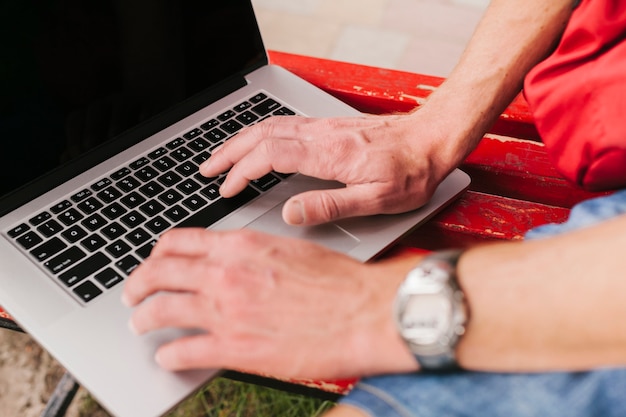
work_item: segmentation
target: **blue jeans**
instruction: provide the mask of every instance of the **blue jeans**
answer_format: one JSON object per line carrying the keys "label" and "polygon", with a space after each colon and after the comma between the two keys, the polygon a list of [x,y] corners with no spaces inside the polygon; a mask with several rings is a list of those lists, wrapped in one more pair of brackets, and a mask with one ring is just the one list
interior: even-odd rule
{"label": "blue jeans", "polygon": [[[363,379],[341,402],[359,408],[373,417],[450,417],[454,416],[481,417],[503,416],[510,417],[626,417],[626,369],[615,368],[572,373],[508,374],[493,373],[461,372],[442,375],[428,374],[410,374],[381,376]],[[527,232],[526,239],[533,239],[545,237],[592,225],[626,212],[626,189],[609,196],[589,200],[574,207],[567,222],[542,226]]]}

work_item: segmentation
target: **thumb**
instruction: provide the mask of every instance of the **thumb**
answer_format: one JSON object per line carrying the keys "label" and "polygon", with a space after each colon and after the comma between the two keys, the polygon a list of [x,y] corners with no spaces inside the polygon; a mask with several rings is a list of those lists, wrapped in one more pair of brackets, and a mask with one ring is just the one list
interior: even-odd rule
{"label": "thumb", "polygon": [[282,214],[284,220],[287,224],[296,225],[315,225],[329,222],[343,218],[361,215],[373,214],[374,212],[369,212],[365,206],[366,201],[360,193],[354,188],[350,187],[330,190],[319,190],[306,192],[295,196],[288,200],[283,207]]}

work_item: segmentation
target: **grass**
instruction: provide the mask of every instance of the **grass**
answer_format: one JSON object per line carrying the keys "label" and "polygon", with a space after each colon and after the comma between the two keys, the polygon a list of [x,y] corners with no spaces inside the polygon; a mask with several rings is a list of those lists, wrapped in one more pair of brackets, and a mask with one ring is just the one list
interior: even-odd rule
{"label": "grass", "polygon": [[[166,417],[319,417],[334,406],[333,402],[318,399],[224,378],[216,378],[169,413]],[[92,399],[82,399],[80,416],[107,416]]]}

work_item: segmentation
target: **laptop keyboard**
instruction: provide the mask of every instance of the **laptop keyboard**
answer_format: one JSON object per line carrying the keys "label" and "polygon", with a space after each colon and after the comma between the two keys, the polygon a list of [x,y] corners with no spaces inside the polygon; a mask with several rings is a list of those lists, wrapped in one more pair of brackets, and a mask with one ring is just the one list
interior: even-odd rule
{"label": "laptop keyboard", "polygon": [[198,171],[198,166],[209,157],[212,150],[231,137],[245,126],[253,124],[273,115],[295,115],[296,113],[263,93],[260,93],[142,156],[90,186],[51,206],[45,211],[10,230],[8,235],[65,288],[70,295],[85,305],[119,284],[149,255],[159,236],[171,227],[208,227],[279,183],[286,175],[273,172],[251,183],[247,188],[235,197],[227,199],[220,197],[218,189],[225,175],[214,178],[204,178]]}

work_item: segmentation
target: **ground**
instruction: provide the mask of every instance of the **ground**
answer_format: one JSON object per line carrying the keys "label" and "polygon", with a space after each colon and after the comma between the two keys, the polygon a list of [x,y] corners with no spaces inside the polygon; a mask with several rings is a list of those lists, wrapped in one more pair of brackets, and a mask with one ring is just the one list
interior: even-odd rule
{"label": "ground", "polygon": [[[0,416],[7,417],[38,417],[44,409],[50,396],[64,372],[63,368],[46,352],[35,342],[28,335],[0,328],[0,392]],[[86,417],[85,410],[85,404],[87,400],[87,394],[81,388],[65,417]],[[107,416],[91,409],[88,415],[92,417]]]}

